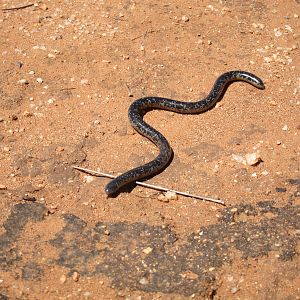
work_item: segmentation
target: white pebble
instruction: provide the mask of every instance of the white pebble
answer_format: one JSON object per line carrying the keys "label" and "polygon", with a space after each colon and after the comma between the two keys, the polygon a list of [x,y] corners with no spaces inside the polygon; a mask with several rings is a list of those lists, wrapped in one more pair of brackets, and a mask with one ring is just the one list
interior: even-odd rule
{"label": "white pebble", "polygon": [[279,37],[283,34],[279,29],[275,28],[274,31],[275,36],[278,37]]}
{"label": "white pebble", "polygon": [[140,279],[139,283],[143,285],[145,285],[149,283],[148,279],[144,277]]}
{"label": "white pebble", "polygon": [[166,199],[171,200],[177,200],[177,194],[176,193],[171,191],[167,191],[165,194]]}
{"label": "white pebble", "polygon": [[246,162],[244,158],[245,157],[239,156],[241,155],[232,154],[232,158],[239,163],[246,164]]}
{"label": "white pebble", "polygon": [[144,252],[142,253],[149,254],[154,250],[152,249],[154,248],[148,247],[142,250]]}
{"label": "white pebble", "polygon": [[238,292],[239,288],[238,287],[234,287],[232,288],[231,289],[231,293],[234,294]]}
{"label": "white pebble", "polygon": [[88,80],[86,79],[82,79],[80,82],[80,84],[84,85],[88,83]]}
{"label": "white pebble", "polygon": [[288,125],[286,123],[282,128],[283,131],[287,131],[288,129]]}
{"label": "white pebble", "polygon": [[254,165],[261,161],[261,158],[259,154],[257,153],[249,153],[245,155],[245,157],[247,165],[253,166]]}
{"label": "white pebble", "polygon": [[189,18],[185,15],[184,16],[183,15],[181,19],[183,20],[181,21],[188,22],[189,20]]}
{"label": "white pebble", "polygon": [[18,81],[18,84],[22,85],[26,85],[29,84],[28,80],[24,79],[22,79]]}
{"label": "white pebble", "polygon": [[43,83],[43,79],[42,78],[38,78],[35,80],[39,83]]}

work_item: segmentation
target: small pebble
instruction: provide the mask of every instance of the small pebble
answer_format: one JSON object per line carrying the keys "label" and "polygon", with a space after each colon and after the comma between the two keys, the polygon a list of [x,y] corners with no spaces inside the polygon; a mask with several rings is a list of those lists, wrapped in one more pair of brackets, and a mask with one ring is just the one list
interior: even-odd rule
{"label": "small pebble", "polygon": [[32,113],[28,111],[24,111],[23,114],[23,116],[28,117],[34,115]]}
{"label": "small pebble", "polygon": [[23,85],[28,85],[29,84],[28,80],[24,79],[22,79],[18,81],[18,84]]}
{"label": "small pebble", "polygon": [[0,190],[7,190],[7,186],[6,186],[2,184],[0,184]]}
{"label": "small pebble", "polygon": [[285,124],[282,128],[283,131],[287,131],[288,129],[288,125]]}
{"label": "small pebble", "polygon": [[176,193],[171,191],[167,191],[165,194],[166,199],[171,200],[177,200],[177,198],[178,198]]}
{"label": "small pebble", "polygon": [[87,291],[83,293],[83,295],[86,299],[87,298],[91,296],[91,293]]}
{"label": "small pebble", "polygon": [[232,154],[232,157],[236,162],[246,164],[244,157],[243,157],[240,155]]}
{"label": "small pebble", "polygon": [[152,249],[154,248],[148,247],[142,250],[144,252],[142,253],[149,254],[154,250]]}
{"label": "small pebble", "polygon": [[181,17],[183,18],[181,18],[183,22],[188,22],[189,20],[189,18],[185,15],[183,16]]}
{"label": "small pebble", "polygon": [[49,56],[47,57],[52,59],[56,58],[56,55],[51,53],[50,53],[46,56]]}
{"label": "small pebble", "polygon": [[231,293],[234,294],[238,292],[239,288],[235,287],[234,287],[232,288],[231,289]]}
{"label": "small pebble", "polygon": [[17,67],[20,68],[23,66],[23,63],[19,61],[17,61],[16,64]]}
{"label": "small pebble", "polygon": [[60,281],[61,283],[65,283],[67,279],[66,275],[63,275],[60,277]]}
{"label": "small pebble", "polygon": [[245,157],[247,165],[253,166],[262,161],[260,155],[257,153],[249,153],[245,155]]}
{"label": "small pebble", "polygon": [[168,203],[169,201],[170,200],[166,198],[165,195],[161,194],[159,194],[157,198],[159,201]]}
{"label": "small pebble", "polygon": [[73,282],[74,280],[76,283],[79,279],[79,273],[75,271],[72,275]]}
{"label": "small pebble", "polygon": [[139,283],[143,285],[145,285],[149,283],[148,279],[145,277],[144,277],[140,279]]}
{"label": "small pebble", "polygon": [[82,79],[80,82],[81,85],[86,85],[88,82],[88,80],[86,79]]}
{"label": "small pebble", "polygon": [[43,83],[43,79],[42,78],[38,78],[35,80],[39,83]]}
{"label": "small pebble", "polygon": [[95,179],[95,177],[90,175],[85,175],[84,178],[86,183],[90,183],[94,181]]}
{"label": "small pebble", "polygon": [[58,152],[63,152],[64,150],[64,148],[60,146],[59,146],[55,149],[57,153]]}

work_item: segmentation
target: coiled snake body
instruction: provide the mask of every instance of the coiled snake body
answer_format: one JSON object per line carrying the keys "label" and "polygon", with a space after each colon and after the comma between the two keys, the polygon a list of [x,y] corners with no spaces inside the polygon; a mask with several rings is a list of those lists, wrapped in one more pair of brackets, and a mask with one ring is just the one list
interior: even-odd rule
{"label": "coiled snake body", "polygon": [[155,174],[164,169],[169,162],[172,156],[172,150],[168,142],[164,136],[144,121],[143,117],[146,112],[153,109],[158,109],[176,112],[182,114],[195,114],[202,113],[212,108],[223,96],[228,86],[235,81],[243,81],[248,83],[259,89],[263,89],[265,88],[262,80],[253,74],[243,71],[231,71],[223,74],[218,78],[214,84],[212,89],[207,97],[196,102],[184,102],[158,97],[149,97],[138,99],[131,104],[128,111],[128,115],[131,125],[137,132],[146,137],[156,145],[159,149],[159,155],[153,160],[143,165],[126,172],[117,177],[107,184],[104,191],[109,195],[115,194],[123,187],[138,180]]}

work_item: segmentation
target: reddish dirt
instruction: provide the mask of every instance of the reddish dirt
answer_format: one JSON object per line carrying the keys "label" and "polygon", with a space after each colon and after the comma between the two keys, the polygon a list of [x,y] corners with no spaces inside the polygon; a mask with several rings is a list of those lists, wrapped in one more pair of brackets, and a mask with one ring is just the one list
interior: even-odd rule
{"label": "reddish dirt", "polygon": [[[300,262],[299,255],[300,217],[299,199],[300,193],[299,156],[300,146],[299,1],[241,1],[174,1],[163,3],[159,1],[42,1],[37,3],[2,0],[0,9],[0,75],[0,223],[0,299],[269,299],[300,299]],[[228,207],[183,197],[169,201],[156,191],[139,187],[113,198],[107,198],[103,189],[109,179],[91,177],[73,169],[72,165],[117,174],[153,159],[157,154],[156,147],[131,129],[127,116],[128,107],[135,99],[151,95],[192,102],[207,95],[217,77],[224,72],[238,69],[251,72],[263,79],[266,89],[262,91],[244,83],[233,83],[216,107],[202,115],[181,115],[163,111],[153,111],[144,118],[167,137],[174,151],[174,159],[168,168],[148,182],[178,190],[224,199]],[[244,156],[255,152],[262,160],[253,166],[238,162],[232,155]],[[7,9],[25,4],[34,5],[14,10]]]}

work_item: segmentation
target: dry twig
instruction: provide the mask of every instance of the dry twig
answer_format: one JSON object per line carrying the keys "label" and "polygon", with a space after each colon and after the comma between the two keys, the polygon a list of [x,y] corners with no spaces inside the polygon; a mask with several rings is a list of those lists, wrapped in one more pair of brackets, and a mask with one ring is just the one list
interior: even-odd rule
{"label": "dry twig", "polygon": [[10,11],[24,9],[30,7],[34,5],[33,3],[29,4],[28,4],[16,7],[8,8],[3,8],[2,11]]}
{"label": "dry twig", "polygon": [[[224,201],[219,199],[215,199],[208,197],[190,194],[185,192],[178,191],[150,184],[149,184],[142,182],[136,181],[135,183],[140,186],[141,186],[161,191],[166,192],[170,191],[183,196],[197,199],[205,201],[208,201],[223,205],[225,206],[225,202]],[[100,176],[111,178],[113,179],[117,177],[116,176],[109,174],[84,168],[73,166],[73,168],[95,176]]]}

